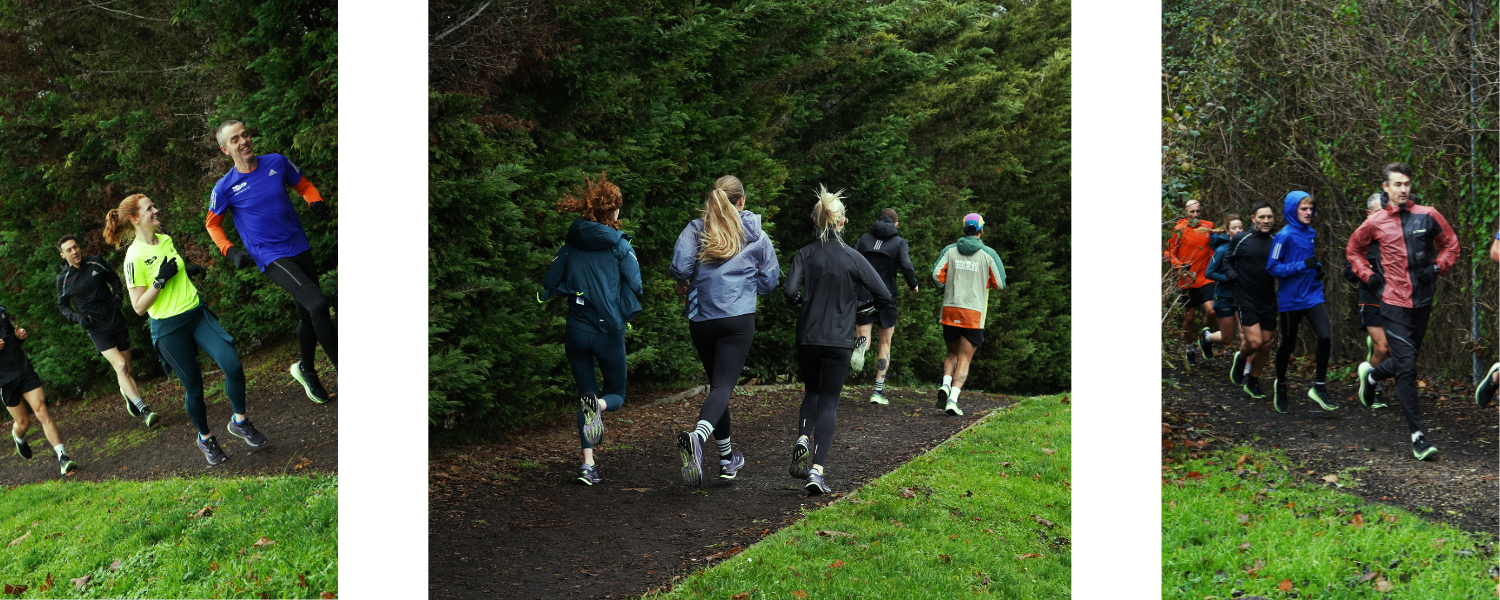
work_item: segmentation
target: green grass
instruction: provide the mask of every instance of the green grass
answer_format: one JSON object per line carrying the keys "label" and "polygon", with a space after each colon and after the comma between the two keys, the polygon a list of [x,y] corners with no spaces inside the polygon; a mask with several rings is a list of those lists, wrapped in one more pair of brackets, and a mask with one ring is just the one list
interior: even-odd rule
{"label": "green grass", "polygon": [[[105,440],[103,448],[104,456],[114,456],[121,452],[135,447],[160,436],[165,429],[160,427],[150,429],[142,428],[124,429],[118,431]],[[74,445],[73,441],[67,441],[68,445]]]}
{"label": "green grass", "polygon": [[1400,508],[1364,502],[1362,498],[1334,490],[1331,482],[1302,480],[1287,469],[1283,457],[1242,447],[1174,465],[1163,476],[1162,598],[1228,598],[1244,595],[1313,598],[1493,598],[1497,573],[1490,536],[1468,533],[1444,524],[1434,524]]}
{"label": "green grass", "polygon": [[[323,592],[337,593],[337,476],[319,475],[223,479],[207,477],[140,482],[132,481],[83,482],[55,481],[0,489],[0,584],[28,587],[22,598],[225,598],[229,597],[316,598]],[[71,580],[90,577],[81,591]],[[207,506],[212,510],[208,516],[194,516]]]}
{"label": "green grass", "polygon": [[[805,518],[707,570],[683,579],[667,598],[799,598],[1067,598],[1070,593],[1070,408],[1058,396],[1026,399],[993,414],[933,450],[829,506],[807,512]],[[858,460],[857,454],[843,456],[842,460]]]}

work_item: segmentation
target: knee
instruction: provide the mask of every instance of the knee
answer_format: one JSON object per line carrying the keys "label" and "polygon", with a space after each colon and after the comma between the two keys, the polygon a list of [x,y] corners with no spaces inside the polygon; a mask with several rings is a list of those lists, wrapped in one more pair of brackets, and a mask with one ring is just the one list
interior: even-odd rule
{"label": "knee", "polygon": [[320,315],[326,313],[330,307],[326,297],[321,291],[321,289],[315,284],[310,283],[301,287],[295,295],[297,302],[307,310],[315,315]]}
{"label": "knee", "polygon": [[31,422],[30,417],[23,411],[15,420],[13,427],[13,431],[24,432],[29,429]]}

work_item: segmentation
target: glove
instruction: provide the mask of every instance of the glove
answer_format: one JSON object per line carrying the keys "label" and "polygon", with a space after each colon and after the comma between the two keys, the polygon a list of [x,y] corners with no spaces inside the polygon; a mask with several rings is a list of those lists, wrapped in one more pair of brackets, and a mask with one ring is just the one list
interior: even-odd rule
{"label": "glove", "polygon": [[159,290],[164,288],[167,282],[178,273],[178,266],[175,257],[168,259],[162,264],[152,286]]}
{"label": "glove", "polygon": [[859,305],[857,308],[857,313],[863,315],[870,315],[876,313],[876,308],[874,302],[872,301],[868,303]]}
{"label": "glove", "polygon": [[1342,274],[1345,279],[1351,283],[1361,283],[1357,275],[1352,268],[1352,263],[1346,263],[1346,266]]}
{"label": "glove", "polygon": [[1317,260],[1313,257],[1309,257],[1303,261],[1303,263],[1306,269],[1310,270],[1315,268],[1317,264]]}
{"label": "glove", "polygon": [[319,217],[325,219],[330,217],[330,210],[327,206],[325,201],[319,201],[310,204],[310,208],[313,213]]}
{"label": "glove", "polygon": [[248,267],[254,264],[254,259],[244,250],[238,247],[234,247],[228,252],[227,257],[236,268],[243,268]]}
{"label": "glove", "polygon": [[1314,276],[1316,280],[1321,281],[1324,279],[1324,271],[1322,266],[1320,263],[1315,265],[1315,274]]}
{"label": "glove", "polygon": [[803,297],[801,293],[798,293],[793,296],[788,297],[789,304],[792,306],[800,306],[803,300]]}
{"label": "glove", "polygon": [[206,274],[206,270],[204,267],[194,264],[189,264],[185,270],[186,274],[190,277],[201,277]]}
{"label": "glove", "polygon": [[1373,272],[1366,281],[1366,284],[1373,289],[1379,289],[1383,286],[1385,282],[1382,274],[1378,272]]}
{"label": "glove", "polygon": [[1433,265],[1429,267],[1420,269],[1416,273],[1416,278],[1418,283],[1424,285],[1428,285],[1433,283],[1438,273],[1438,265]]}

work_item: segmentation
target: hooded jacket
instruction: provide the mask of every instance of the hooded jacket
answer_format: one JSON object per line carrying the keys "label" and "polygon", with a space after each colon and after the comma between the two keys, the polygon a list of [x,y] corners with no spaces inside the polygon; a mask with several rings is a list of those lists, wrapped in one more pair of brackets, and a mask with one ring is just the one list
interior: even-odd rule
{"label": "hooded jacket", "polygon": [[1406,204],[1400,206],[1391,201],[1381,210],[1368,217],[1352,235],[1346,247],[1346,258],[1361,281],[1367,282],[1374,269],[1366,255],[1369,245],[1379,243],[1382,269],[1385,285],[1381,295],[1381,303],[1406,308],[1424,308],[1431,305],[1434,297],[1436,273],[1431,272],[1435,265],[1439,273],[1445,272],[1457,262],[1460,252],[1457,236],[1441,214],[1435,209],[1417,204],[1415,198],[1410,198]]}
{"label": "hooded jacket", "polygon": [[5,342],[0,349],[0,386],[7,385],[17,380],[29,371],[35,369],[22,347],[23,342],[16,334],[16,329],[12,323],[8,311],[0,305],[0,341]]}
{"label": "hooded jacket", "polygon": [[739,215],[744,229],[745,242],[738,254],[720,262],[699,263],[698,258],[704,221],[698,218],[689,223],[680,234],[675,245],[670,274],[674,280],[690,282],[686,303],[686,316],[693,322],[737,316],[756,312],[757,296],[772,292],[780,278],[779,263],[771,240],[761,228],[760,216],[748,211],[741,211]]}
{"label": "hooded jacket", "polygon": [[126,325],[121,313],[121,305],[125,292],[124,286],[117,274],[104,265],[101,256],[84,256],[76,269],[64,260],[56,277],[57,306],[62,315],[74,324],[82,326],[88,331],[109,332]]}
{"label": "hooded jacket", "polygon": [[890,305],[893,298],[867,260],[839,239],[816,241],[798,250],[793,259],[791,268],[782,284],[784,294],[792,305],[800,305],[796,337],[797,346],[808,345],[853,348],[856,312],[859,307],[859,289],[867,290],[877,310]]}
{"label": "hooded jacket", "polygon": [[1234,282],[1229,280],[1225,260],[1229,252],[1229,236],[1220,234],[1212,234],[1210,244],[1213,249],[1213,255],[1205,271],[1206,278],[1217,282],[1215,288],[1215,299],[1227,299],[1232,302],[1234,298]]}
{"label": "hooded jacket", "polygon": [[940,322],[945,325],[973,329],[985,328],[988,288],[1003,289],[1007,283],[1003,264],[994,250],[988,247],[976,236],[963,236],[957,242],[946,247],[941,251],[930,272],[944,292],[944,300]]}
{"label": "hooded jacket", "polygon": [[[896,278],[898,267],[904,276],[908,289],[918,287],[918,282],[914,267],[909,255],[909,246],[906,240],[898,236],[895,224],[882,218],[877,220],[871,227],[869,231],[857,240],[855,249],[869,261],[895,299],[897,293]],[[867,294],[861,294],[862,302],[868,302],[871,297]]]}
{"label": "hooded jacket", "polygon": [[1210,247],[1210,233],[1199,232],[1200,228],[1211,230],[1214,226],[1212,222],[1200,220],[1196,226],[1189,226],[1191,219],[1183,218],[1177,223],[1164,255],[1175,268],[1188,267],[1191,277],[1181,277],[1178,282],[1178,287],[1184,289],[1201,287],[1208,284],[1208,280],[1205,276],[1207,265],[1212,255]]}
{"label": "hooded jacket", "polygon": [[643,294],[639,265],[627,236],[609,226],[579,218],[570,227],[563,245],[556,254],[543,281],[545,289],[540,299],[544,301],[554,296],[567,296],[569,301],[568,325],[606,334],[623,333],[628,322],[641,313],[640,298]]}
{"label": "hooded jacket", "polygon": [[[1283,215],[1287,224],[1275,234],[1266,269],[1270,274],[1278,278],[1278,311],[1285,312],[1307,309],[1324,302],[1323,284],[1316,276],[1316,268],[1308,268],[1304,262],[1308,258],[1313,257],[1316,232],[1311,226],[1300,222],[1297,217],[1298,206],[1302,200],[1311,195],[1301,191],[1292,191],[1285,197]],[[1316,203],[1313,204],[1313,217],[1317,214]]]}
{"label": "hooded jacket", "polygon": [[1274,239],[1270,232],[1263,233],[1253,228],[1233,236],[1230,241],[1230,249],[1226,259],[1226,274],[1235,287],[1235,303],[1240,309],[1262,313],[1276,312],[1278,303],[1275,292],[1275,279],[1266,269]]}

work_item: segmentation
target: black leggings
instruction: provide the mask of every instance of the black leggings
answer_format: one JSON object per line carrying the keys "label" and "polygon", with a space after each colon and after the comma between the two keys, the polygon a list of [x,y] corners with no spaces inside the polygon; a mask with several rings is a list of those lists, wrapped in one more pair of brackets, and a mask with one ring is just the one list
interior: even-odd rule
{"label": "black leggings", "polygon": [[1377,381],[1394,378],[1396,392],[1411,432],[1421,431],[1422,426],[1418,398],[1417,378],[1415,364],[1428,328],[1432,307],[1416,308],[1406,308],[1382,304],[1381,309],[1390,356],[1371,372],[1371,377]]}
{"label": "black leggings", "polygon": [[799,424],[799,435],[812,435],[814,441],[813,454],[813,464],[823,465],[837,425],[837,402],[849,368],[852,349],[826,346],[798,345],[797,352],[801,379],[805,386],[806,394],[800,409]]}
{"label": "black leggings", "polygon": [[309,250],[295,256],[278,259],[267,266],[265,273],[273,282],[293,296],[297,313],[300,321],[297,332],[302,364],[310,373],[313,369],[316,345],[321,343],[331,362],[337,367],[337,335],[330,316],[330,304],[318,285],[319,272]]}
{"label": "black leggings", "polygon": [[714,438],[721,440],[731,438],[731,421],[728,403],[748,355],[755,332],[755,313],[702,321],[689,321],[689,328],[691,337],[709,380],[709,391],[700,409],[699,420],[712,423],[714,428]]}
{"label": "black leggings", "polygon": [[1282,336],[1276,356],[1275,367],[1278,381],[1285,381],[1287,367],[1292,353],[1297,341],[1298,326],[1304,318],[1311,324],[1317,339],[1315,354],[1316,366],[1315,382],[1325,382],[1331,347],[1329,323],[1324,304],[1320,303],[1310,308],[1280,313]]}

